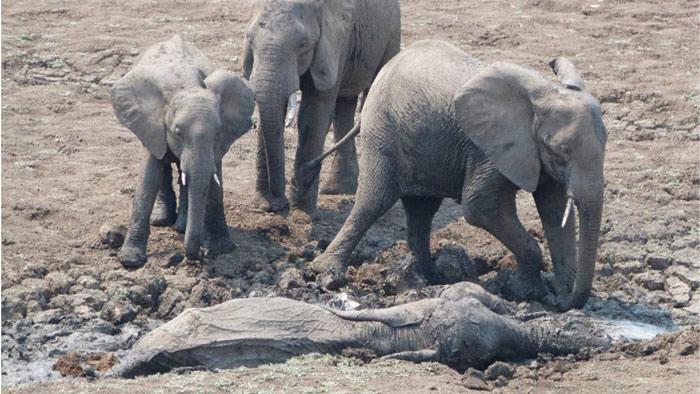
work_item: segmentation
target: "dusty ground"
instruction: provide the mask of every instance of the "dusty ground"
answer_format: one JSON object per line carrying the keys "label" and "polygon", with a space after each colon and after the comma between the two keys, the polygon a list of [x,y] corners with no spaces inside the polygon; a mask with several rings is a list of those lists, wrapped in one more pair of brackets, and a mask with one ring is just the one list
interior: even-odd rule
{"label": "dusty ground", "polygon": [[[314,302],[327,302],[333,296],[321,293],[305,265],[328,244],[352,206],[353,196],[321,197],[322,218],[310,225],[250,209],[249,199],[253,189],[255,136],[251,132],[236,143],[224,160],[225,203],[233,237],[239,247],[233,254],[199,263],[182,259],[182,238],[170,229],[152,229],[147,266],[135,272],[124,271],[111,250],[97,241],[102,224],[127,224],[142,149],[136,138],[116,123],[108,97],[108,87],[126,71],[142,47],[177,33],[192,41],[219,66],[239,72],[241,41],[247,18],[247,1],[206,2],[18,1],[2,3],[2,355],[4,384],[56,377],[50,368],[56,358],[70,350],[123,352],[142,334],[189,306],[208,305],[235,297],[277,294]],[[445,39],[487,61],[504,60],[532,67],[551,77],[545,61],[556,55],[566,55],[581,69],[589,90],[602,102],[609,134],[606,162],[606,202],[600,258],[592,298],[583,313],[592,316],[639,321],[684,330],[698,322],[700,270],[698,79],[700,69],[697,1],[545,0],[509,1],[412,0],[402,4],[404,46],[423,38]],[[126,383],[71,381],[44,386],[45,391],[135,388],[143,382],[178,385],[191,390],[292,390],[288,383],[319,391],[361,390],[389,391],[407,386],[449,392],[464,388],[457,373],[440,366],[401,364],[397,367],[380,363],[357,366],[358,376],[337,369],[351,360],[326,358],[255,370],[156,377]],[[608,358],[576,362],[573,370],[536,379],[517,377],[508,383],[507,391],[545,390],[689,392],[700,379],[697,356],[668,352],[667,359],[616,352]],[[350,274],[351,284],[345,291],[364,306],[390,305],[415,297],[404,290],[394,262],[405,254],[403,213],[398,205],[376,224],[359,247],[355,263],[366,263]],[[445,202],[434,223],[433,246],[435,255],[467,261],[459,252],[467,251],[481,283],[497,293],[500,285],[494,269],[510,262],[506,249],[486,233],[463,223],[458,206]],[[543,238],[531,199],[523,193],[519,201],[522,219],[535,235]],[[294,153],[296,134],[287,132],[289,164]],[[325,376],[333,376],[338,386],[323,386]],[[522,310],[536,310],[538,305],[528,304]]]}

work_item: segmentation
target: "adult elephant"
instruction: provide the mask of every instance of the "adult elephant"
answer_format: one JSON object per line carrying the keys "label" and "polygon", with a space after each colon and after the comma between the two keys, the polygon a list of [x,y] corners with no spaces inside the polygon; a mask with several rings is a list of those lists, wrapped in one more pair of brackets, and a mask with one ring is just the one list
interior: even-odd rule
{"label": "adult elephant", "polygon": [[[598,102],[584,90],[583,82],[572,64],[565,59],[555,59],[551,65],[564,86],[560,86],[529,70],[507,63],[485,64],[451,45],[440,41],[425,40],[406,49],[385,66],[369,93],[361,120],[363,151],[360,163],[360,179],[355,205],[339,233],[325,251],[314,261],[313,269],[325,276],[325,286],[337,286],[350,254],[370,225],[401,198],[407,215],[408,242],[418,271],[428,276],[431,270],[429,244],[431,222],[444,197],[461,201],[466,222],[489,231],[514,253],[519,266],[512,291],[519,298],[538,298],[544,295],[539,273],[543,263],[540,246],[528,233],[517,216],[515,194],[521,188],[533,194],[551,254],[562,309],[583,307],[588,297],[592,283],[600,229],[604,190],[603,161],[607,134]],[[574,204],[579,211],[579,239],[577,248],[575,222],[570,216]]]}
{"label": "adult elephant", "polygon": [[[380,68],[400,50],[400,13],[398,0],[258,0],[253,5],[251,21],[246,34],[243,64],[244,76],[250,80],[259,110],[259,124],[255,205],[259,208],[268,211],[283,211],[290,205],[285,195],[285,171],[284,138],[285,115],[288,96],[300,89],[302,94],[298,117],[298,144],[295,161],[295,176],[291,183],[291,207],[311,214],[315,210],[319,185],[317,178],[311,183],[295,182],[300,165],[321,153],[327,131],[332,120],[335,127],[335,137],[338,141],[352,128],[358,95],[369,88]],[[330,178],[324,186],[324,193],[354,193],[357,185],[357,163],[354,141],[339,149],[333,164]]]}

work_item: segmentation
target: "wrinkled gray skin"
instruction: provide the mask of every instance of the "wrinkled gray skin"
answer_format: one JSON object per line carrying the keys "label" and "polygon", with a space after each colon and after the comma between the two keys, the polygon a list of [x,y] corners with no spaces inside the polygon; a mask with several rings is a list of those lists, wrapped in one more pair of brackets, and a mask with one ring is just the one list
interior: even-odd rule
{"label": "wrinkled gray skin", "polygon": [[[431,222],[444,197],[461,202],[466,221],[491,233],[513,252],[519,265],[511,290],[513,298],[542,298],[546,293],[538,274],[543,267],[542,253],[538,244],[522,225],[516,213],[515,195],[520,188],[532,193],[541,219],[553,262],[558,306],[562,309],[579,308],[586,303],[592,284],[603,205],[603,164],[606,135],[598,102],[583,90],[583,84],[572,64],[564,58],[551,62],[563,85],[552,83],[535,73],[507,63],[484,64],[445,42],[429,40],[416,43],[399,54],[385,66],[369,92],[362,115],[360,136],[364,149],[360,164],[360,178],[355,205],[339,233],[325,251],[313,262],[313,269],[324,276],[324,285],[332,289],[342,284],[345,264],[362,236],[373,223],[400,199],[407,213],[408,244],[418,272],[429,278],[431,271],[429,245]],[[562,220],[569,197],[579,212],[579,236],[577,249],[574,208],[562,229]]]}
{"label": "wrinkled gray skin", "polygon": [[[131,70],[114,85],[111,94],[113,106],[119,121],[136,135],[145,147],[142,169],[133,203],[131,221],[127,236],[118,256],[124,267],[139,268],[146,262],[146,247],[149,234],[149,217],[152,224],[166,226],[174,224],[177,230],[185,233],[185,248],[188,259],[198,259],[206,235],[207,248],[213,253],[227,253],[235,247],[230,238],[224,214],[221,166],[221,159],[234,141],[250,129],[254,102],[252,91],[244,80],[227,71],[217,70],[202,53],[176,35],[168,41],[156,44],[144,51]],[[172,162],[179,168],[180,204],[176,210],[176,197],[172,185]],[[158,203],[153,210],[158,195]]]}
{"label": "wrinkled gray skin", "polygon": [[[283,211],[289,206],[285,191],[284,123],[288,95],[300,89],[302,93],[298,116],[298,145],[290,194],[293,208],[313,214],[317,203],[319,168],[314,169],[313,182],[296,183],[299,166],[321,153],[330,122],[334,123],[336,141],[341,139],[352,127],[359,93],[368,89],[380,69],[400,48],[400,13],[398,0],[258,0],[253,3],[251,21],[247,30],[243,60],[244,76],[250,80],[260,112],[258,142],[256,196],[254,202],[258,208],[268,211]],[[324,193],[354,193],[357,185],[357,163],[354,141],[338,150],[333,162],[330,178],[324,188]]]}
{"label": "wrinkled gray skin", "polygon": [[372,350],[377,356],[415,361],[437,361],[462,371],[469,367],[484,368],[494,361],[531,358],[541,351],[557,355],[575,353],[583,347],[603,347],[609,345],[609,338],[599,338],[589,333],[564,332],[517,321],[501,315],[508,312],[508,304],[472,283],[463,282],[448,287],[436,298],[426,299],[386,309],[351,311],[339,311],[284,298],[235,299],[213,307],[188,309],[176,318],[137,341],[129,355],[110,371],[111,376],[131,377],[167,371],[174,368],[203,366],[212,369],[224,369],[244,366],[253,367],[266,363],[281,362],[298,355],[310,353],[339,354],[346,348],[363,348]]}

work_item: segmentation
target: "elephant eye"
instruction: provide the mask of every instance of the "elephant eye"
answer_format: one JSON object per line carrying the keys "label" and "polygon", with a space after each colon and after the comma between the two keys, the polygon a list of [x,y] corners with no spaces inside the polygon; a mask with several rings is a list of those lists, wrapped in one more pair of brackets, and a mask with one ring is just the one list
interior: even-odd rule
{"label": "elephant eye", "polygon": [[176,126],[174,130],[175,134],[179,137],[181,137],[181,131],[179,126]]}

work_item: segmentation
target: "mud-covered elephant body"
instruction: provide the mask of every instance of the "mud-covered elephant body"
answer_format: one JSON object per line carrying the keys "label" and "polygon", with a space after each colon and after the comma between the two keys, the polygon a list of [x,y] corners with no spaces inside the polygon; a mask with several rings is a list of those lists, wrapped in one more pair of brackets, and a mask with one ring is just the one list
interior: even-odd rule
{"label": "mud-covered elephant body", "polygon": [[[149,233],[149,217],[154,225],[175,225],[179,232],[185,232],[185,247],[188,258],[197,259],[205,239],[210,248],[218,252],[230,251],[233,247],[224,216],[221,165],[221,159],[234,141],[250,129],[254,102],[252,91],[244,80],[229,72],[215,69],[211,62],[196,48],[176,35],[170,40],[153,45],[144,51],[131,70],[115,83],[111,93],[112,103],[118,120],[139,138],[146,150],[142,171],[134,200],[130,228],[119,255],[120,260],[126,267],[140,267],[146,260],[146,246]],[[180,203],[178,209],[172,183],[172,162],[177,164],[180,171]],[[158,205],[152,211],[158,195]]]}
{"label": "mud-covered elephant body", "polygon": [[[369,92],[362,115],[360,136],[364,150],[360,163],[360,176],[355,205],[339,233],[324,253],[314,261],[314,270],[326,274],[326,286],[337,286],[351,252],[370,225],[401,199],[407,215],[408,243],[419,271],[430,275],[429,235],[432,219],[444,198],[452,198],[462,203],[465,220],[490,232],[513,252],[519,264],[515,292],[518,297],[535,298],[543,296],[539,273],[543,266],[542,255],[538,244],[518,220],[514,195],[520,188],[533,194],[551,253],[562,308],[582,307],[588,298],[594,271],[603,202],[603,162],[606,134],[598,102],[583,90],[583,84],[571,63],[562,58],[552,64],[563,84],[553,83],[533,72],[508,63],[485,64],[445,42],[427,40],[416,43],[403,51],[385,66]],[[574,213],[568,218],[574,204],[579,210],[579,240],[577,246]]]}
{"label": "mud-covered elephant body", "polygon": [[[247,31],[243,60],[244,75],[250,79],[260,115],[257,164],[256,203],[260,208],[270,211],[282,211],[289,205],[285,193],[284,136],[285,114],[288,96],[300,89],[302,94],[298,117],[298,144],[295,161],[295,174],[291,184],[291,207],[312,213],[317,205],[318,178],[309,183],[296,181],[300,165],[321,153],[329,125],[334,122],[336,140],[340,139],[352,128],[358,95],[369,88],[379,69],[400,50],[400,13],[398,0],[258,0],[253,3],[251,21]],[[339,150],[332,165],[331,176],[323,189],[330,193],[354,193],[357,180],[357,163],[354,143],[350,142]]]}
{"label": "mud-covered elephant body", "polygon": [[274,362],[282,362],[294,356],[309,353],[340,354],[346,348],[362,348],[371,350],[379,357],[388,357],[416,361],[437,361],[461,370],[471,367],[485,367],[495,360],[535,357],[540,352],[559,354],[575,353],[580,348],[607,346],[608,338],[591,336],[586,333],[564,332],[516,321],[502,315],[508,311],[507,303],[488,293],[477,285],[464,282],[447,287],[439,296],[386,309],[351,311],[339,311],[284,298],[235,299],[213,307],[189,309],[176,318],[148,334],[136,343],[127,357],[111,371],[112,375],[127,377],[163,372],[179,367],[203,366],[212,369],[251,367]]}

